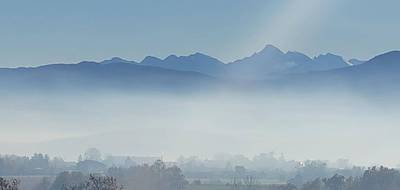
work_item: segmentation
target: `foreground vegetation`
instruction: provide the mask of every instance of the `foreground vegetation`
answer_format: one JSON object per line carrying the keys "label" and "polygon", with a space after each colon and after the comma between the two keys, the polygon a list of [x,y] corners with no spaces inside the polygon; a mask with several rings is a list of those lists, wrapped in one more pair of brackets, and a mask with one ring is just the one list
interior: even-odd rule
{"label": "foreground vegetation", "polygon": [[[202,162],[191,158],[174,163],[165,163],[160,160],[155,160],[153,164],[138,164],[129,158],[120,158],[120,165],[113,159],[102,159],[99,150],[90,149],[75,162],[66,162],[58,158],[50,159],[48,155],[36,154],[31,157],[5,156],[0,156],[0,190],[243,190],[400,190],[400,171],[383,167],[374,167],[366,169],[359,167],[349,167],[344,169],[334,168],[329,168],[325,162],[319,161],[306,161],[299,164],[294,161],[286,161],[282,158],[276,159],[270,155],[262,155],[252,160],[242,159],[253,169],[248,169],[244,166],[234,165],[224,169],[208,167],[214,164],[210,161]],[[264,166],[264,168],[256,170],[254,166]],[[225,164],[221,162],[219,166]]]}
{"label": "foreground vegetation", "polygon": [[[54,181],[50,183],[49,181],[44,180],[32,189],[37,190],[138,190],[400,190],[400,172],[396,170],[383,167],[373,167],[366,170],[361,177],[346,177],[337,174],[328,178],[318,178],[309,181],[301,185],[296,185],[288,183],[286,184],[267,185],[258,183],[256,178],[249,176],[242,178],[238,178],[234,177],[230,183],[224,184],[202,184],[202,182],[197,180],[189,182],[185,178],[178,167],[166,167],[162,161],[158,161],[151,166],[147,165],[138,166],[125,169],[123,168],[110,168],[106,174],[90,174],[86,175],[80,172],[63,172],[57,175]],[[13,178],[10,179],[0,178],[0,190],[20,190],[20,181]]]}

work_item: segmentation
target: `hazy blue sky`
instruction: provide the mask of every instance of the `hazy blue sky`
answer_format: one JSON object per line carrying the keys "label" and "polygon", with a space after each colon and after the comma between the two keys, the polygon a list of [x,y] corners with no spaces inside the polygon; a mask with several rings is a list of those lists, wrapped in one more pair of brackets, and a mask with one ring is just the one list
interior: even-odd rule
{"label": "hazy blue sky", "polygon": [[60,1],[48,0],[24,1],[15,0],[0,2],[0,67],[10,67],[63,62],[75,62],[83,60],[100,60],[116,56],[134,60],[142,60],[146,54],[164,57],[170,54],[189,54],[197,51],[209,54],[225,61],[229,61],[246,56],[263,48],[265,44],[273,44],[284,50],[295,50],[304,52],[311,56],[323,53],[330,52],[343,55],[347,58],[355,57],[365,59],[388,50],[400,49],[400,21],[399,0],[231,0],[113,0],[76,0]]}

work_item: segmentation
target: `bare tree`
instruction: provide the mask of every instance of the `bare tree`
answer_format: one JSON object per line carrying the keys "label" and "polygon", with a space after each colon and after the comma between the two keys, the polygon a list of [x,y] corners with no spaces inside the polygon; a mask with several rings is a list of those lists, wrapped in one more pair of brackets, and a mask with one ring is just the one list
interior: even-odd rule
{"label": "bare tree", "polygon": [[255,190],[256,188],[257,182],[255,178],[256,177],[250,176],[246,176],[243,180],[243,185],[244,183],[245,190]]}
{"label": "bare tree", "polygon": [[16,190],[20,189],[18,187],[20,183],[20,181],[16,179],[9,179],[1,178],[0,176],[0,190]]}
{"label": "bare tree", "polygon": [[232,190],[256,190],[257,188],[257,182],[255,178],[256,177],[250,176],[240,177],[234,176],[232,182],[232,184],[230,184]]}
{"label": "bare tree", "polygon": [[234,178],[233,176],[232,184],[230,184],[232,190],[240,190],[242,185],[241,180],[241,179],[235,176]]}
{"label": "bare tree", "polygon": [[82,184],[70,186],[68,187],[64,186],[64,190],[122,190],[123,188],[122,186],[118,184],[116,178],[107,176],[96,176],[92,174],[90,174],[88,181]]}

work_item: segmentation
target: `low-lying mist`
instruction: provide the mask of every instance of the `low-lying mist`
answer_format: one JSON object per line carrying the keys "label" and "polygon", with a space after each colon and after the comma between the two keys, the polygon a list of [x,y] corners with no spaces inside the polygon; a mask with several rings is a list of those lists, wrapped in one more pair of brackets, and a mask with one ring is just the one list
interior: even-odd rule
{"label": "low-lying mist", "polygon": [[60,156],[68,160],[76,160],[79,154],[90,147],[95,147],[106,153],[116,155],[136,155],[161,156],[167,160],[174,160],[181,155],[189,156],[194,155],[203,158],[209,158],[218,153],[242,154],[249,156],[272,151],[285,154],[288,159],[303,160],[310,159],[333,160],[346,157],[359,165],[383,164],[393,166],[399,165],[400,153],[392,152],[398,148],[400,130],[397,125],[400,121],[399,113],[396,107],[398,103],[395,99],[375,98],[371,99],[351,93],[320,92],[308,93],[234,92],[221,91],[212,93],[172,94],[154,93],[128,93],[42,94],[28,94],[13,96],[3,96],[0,102],[0,118],[1,122],[0,145],[3,154],[29,155],[35,152],[44,152],[54,156]]}

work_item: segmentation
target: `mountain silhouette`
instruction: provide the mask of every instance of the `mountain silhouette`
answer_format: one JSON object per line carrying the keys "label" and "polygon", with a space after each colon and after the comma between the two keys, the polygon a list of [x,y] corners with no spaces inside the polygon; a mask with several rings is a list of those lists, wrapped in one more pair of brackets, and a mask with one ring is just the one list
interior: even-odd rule
{"label": "mountain silhouette", "polygon": [[121,64],[126,63],[133,64],[137,64],[137,62],[133,61],[129,61],[118,57],[114,57],[109,60],[105,60],[99,63],[102,64]]}
{"label": "mountain silhouette", "polygon": [[310,70],[315,70],[319,71],[335,69],[340,68],[348,67],[350,65],[340,56],[329,53],[326,54],[317,56],[313,59],[314,63],[314,64]]}
{"label": "mountain silhouette", "polygon": [[243,79],[263,79],[282,74],[293,73],[299,73],[313,71],[320,71],[351,66],[344,61],[342,57],[336,55],[330,54],[321,55],[312,59],[306,55],[299,52],[290,51],[286,53],[283,52],[278,48],[272,45],[267,45],[264,49],[248,57],[226,64],[215,58],[201,53],[197,53],[187,56],[181,56],[171,55],[164,59],[149,56],[140,62],[140,65],[152,66],[182,71],[191,71],[198,72],[217,77]]}
{"label": "mountain silhouette", "polygon": [[278,85],[282,85],[291,88],[305,88],[309,89],[309,87],[326,88],[331,88],[333,89],[338,87],[358,91],[366,91],[369,93],[400,93],[400,85],[398,82],[400,79],[400,51],[393,51],[379,55],[364,63],[348,67],[325,71],[313,72],[302,74],[288,75],[279,81],[273,81]]}
{"label": "mountain silhouette", "polygon": [[130,61],[116,57],[99,62],[84,61],[77,64],[53,64],[36,67],[18,68],[0,68],[0,90],[3,92],[15,89],[46,91],[47,90],[81,90],[86,91],[100,89],[139,90],[160,90],[199,89],[213,87],[220,85],[238,88],[243,85],[261,88],[269,87],[310,89],[311,87],[316,88],[344,87],[352,89],[379,91],[399,91],[400,69],[400,51],[393,51],[379,55],[368,61],[357,64],[350,65],[344,61],[342,57],[330,53],[311,58],[299,52],[290,51],[285,53],[270,44],[261,51],[241,60],[226,64],[213,57],[198,53],[186,56],[169,56],[164,59],[148,56],[140,62]]}
{"label": "mountain silhouette", "polygon": [[160,67],[163,68],[176,70],[181,71],[191,71],[203,73],[209,75],[217,76],[224,70],[225,64],[217,59],[204,54],[196,53],[188,56],[181,56],[171,55],[164,59],[163,60],[155,57],[146,57],[140,64],[140,65]]}
{"label": "mountain silhouette", "polygon": [[256,78],[262,78],[268,75],[273,74],[301,73],[312,71],[321,71],[345,67],[350,66],[343,59],[342,57],[328,53],[328,54],[318,56],[312,59],[306,55],[299,52],[290,51],[285,53],[276,47],[271,45],[267,45],[264,49],[259,52],[252,55],[243,59],[235,61],[229,64],[231,70],[232,70],[236,73],[242,72],[242,74]]}
{"label": "mountain silhouette", "polygon": [[122,60],[118,59],[111,59],[111,60],[99,63],[93,62],[83,62],[76,64],[54,64],[28,68],[8,68],[0,69],[0,86],[2,90],[17,89],[40,90],[73,90],[114,89],[123,90],[156,89],[171,90],[185,88],[196,88],[206,83],[210,85],[214,78],[201,73],[180,71],[148,66],[143,66]]}

